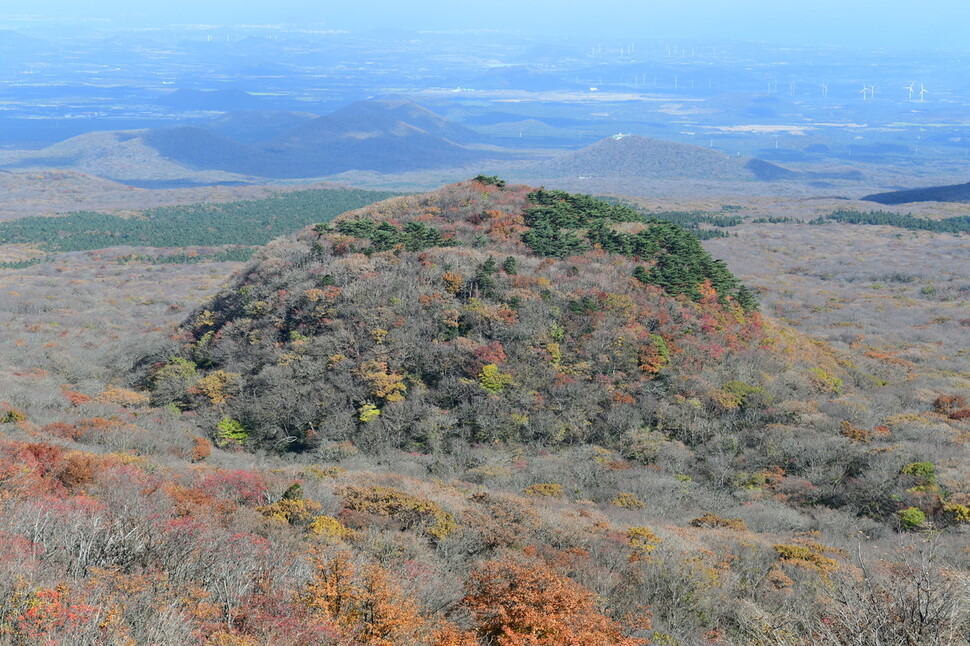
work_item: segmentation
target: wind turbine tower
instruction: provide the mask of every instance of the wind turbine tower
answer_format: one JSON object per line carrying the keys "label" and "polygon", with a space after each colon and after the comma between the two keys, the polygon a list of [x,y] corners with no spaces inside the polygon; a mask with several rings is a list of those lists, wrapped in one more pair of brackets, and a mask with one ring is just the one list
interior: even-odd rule
{"label": "wind turbine tower", "polygon": [[907,89],[909,93],[909,97],[907,97],[911,100],[913,99],[914,91],[915,81],[913,81],[907,86],[903,89]]}
{"label": "wind turbine tower", "polygon": [[822,94],[823,98],[827,98],[828,94],[828,89],[829,83],[825,82],[821,84]]}
{"label": "wind turbine tower", "polygon": [[921,85],[921,89],[919,93],[919,102],[923,102],[924,100],[924,95],[928,93],[928,92],[923,85],[922,83]]}

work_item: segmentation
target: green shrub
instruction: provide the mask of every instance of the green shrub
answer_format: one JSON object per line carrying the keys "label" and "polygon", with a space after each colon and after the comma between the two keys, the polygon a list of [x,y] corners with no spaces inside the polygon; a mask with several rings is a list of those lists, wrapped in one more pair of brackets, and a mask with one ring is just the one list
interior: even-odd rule
{"label": "green shrub", "polygon": [[721,390],[724,394],[725,408],[734,408],[743,407],[748,403],[750,396],[764,392],[763,388],[750,385],[740,380],[730,380],[723,385]]}
{"label": "green shrub", "polygon": [[496,393],[500,392],[513,383],[513,379],[512,375],[502,373],[495,364],[486,364],[482,369],[479,375],[479,384],[486,390],[492,393]]}
{"label": "green shrub", "polygon": [[381,415],[381,411],[373,403],[364,403],[358,410],[358,419],[362,422],[366,423],[372,421]]}
{"label": "green shrub", "polygon": [[922,485],[932,485],[935,481],[935,465],[931,462],[925,460],[920,462],[913,462],[906,465],[900,470],[901,474],[912,476]]}
{"label": "green shrub", "polygon": [[245,441],[249,437],[249,433],[239,421],[225,416],[217,425],[216,439],[220,446],[226,446],[232,444],[239,444]]}
{"label": "green shrub", "polygon": [[909,507],[898,512],[897,516],[903,528],[907,530],[915,530],[925,525],[927,519],[925,513],[917,507]]}

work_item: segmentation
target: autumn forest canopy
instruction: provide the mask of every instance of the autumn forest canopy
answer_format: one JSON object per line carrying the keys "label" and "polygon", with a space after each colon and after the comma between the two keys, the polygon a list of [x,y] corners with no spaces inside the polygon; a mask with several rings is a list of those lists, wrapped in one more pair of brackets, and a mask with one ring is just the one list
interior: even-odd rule
{"label": "autumn forest canopy", "polygon": [[310,228],[270,246],[228,288],[186,322],[172,350],[143,362],[141,383],[152,391],[153,403],[198,411],[217,439],[231,427],[234,439],[246,446],[306,451],[329,441],[351,441],[360,447],[439,450],[454,441],[539,443],[553,446],[592,442],[619,445],[628,429],[652,424],[656,403],[671,394],[672,382],[702,365],[700,346],[721,358],[755,349],[762,334],[755,298],[719,261],[711,259],[694,236],[672,223],[645,218],[629,207],[608,204],[586,196],[505,184],[486,178],[451,186],[430,194],[397,198]]}

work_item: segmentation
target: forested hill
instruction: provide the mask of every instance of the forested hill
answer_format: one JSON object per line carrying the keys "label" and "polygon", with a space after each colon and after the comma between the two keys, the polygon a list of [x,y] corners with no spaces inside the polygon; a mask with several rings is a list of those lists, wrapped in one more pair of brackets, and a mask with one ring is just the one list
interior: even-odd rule
{"label": "forested hill", "polygon": [[701,393],[721,401],[721,409],[736,412],[746,404],[751,421],[760,386],[719,376],[703,388],[685,385],[705,370],[746,354],[763,341],[756,301],[721,262],[711,259],[691,234],[668,222],[646,220],[634,210],[583,196],[505,184],[496,178],[482,177],[421,195],[399,197],[350,213],[271,244],[222,293],[192,315],[181,328],[177,347],[144,360],[143,377],[157,403],[195,409],[218,442],[286,450],[307,450],[328,442],[349,440],[365,448],[394,446],[430,450],[447,449],[455,441],[538,443],[552,446],[588,442],[616,445],[632,441],[625,433],[657,423],[657,407],[672,397]]}
{"label": "forested hill", "polygon": [[[168,343],[138,360],[132,379],[149,390],[153,404],[183,410],[219,447],[327,457],[348,447],[383,456],[395,448],[457,460],[474,446],[495,445],[533,452],[596,444],[628,459],[690,477],[718,490],[747,486],[747,479],[775,478],[791,504],[839,508],[875,519],[894,522],[904,503],[944,524],[952,522],[944,508],[915,500],[910,463],[922,463],[923,447],[847,411],[876,409],[883,377],[758,313],[756,300],[721,261],[710,258],[693,235],[670,222],[647,219],[630,207],[554,190],[507,185],[496,177],[481,176],[428,193],[391,198],[309,227],[269,244],[218,294],[191,314]],[[967,418],[964,404],[944,405],[954,421]]]}

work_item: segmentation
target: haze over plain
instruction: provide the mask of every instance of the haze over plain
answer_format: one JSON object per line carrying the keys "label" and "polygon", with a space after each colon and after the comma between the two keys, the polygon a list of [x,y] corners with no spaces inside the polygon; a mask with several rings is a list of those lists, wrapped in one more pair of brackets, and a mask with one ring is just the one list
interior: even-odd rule
{"label": "haze over plain", "polygon": [[419,4],[390,1],[340,2],[293,1],[278,3],[218,0],[202,3],[179,0],[161,3],[132,3],[121,0],[100,0],[78,3],[67,0],[44,0],[37,2],[14,0],[0,8],[0,23],[49,25],[53,21],[109,21],[116,26],[152,27],[172,23],[321,25],[331,29],[475,30],[499,30],[538,35],[662,38],[709,38],[749,40],[797,45],[812,44],[905,49],[966,48],[965,26],[970,22],[970,5],[952,0],[917,3],[900,0],[881,2],[869,0],[796,2],[696,0],[676,3],[605,0],[593,4],[583,1],[532,0],[528,2],[497,0],[490,2],[431,0]]}

